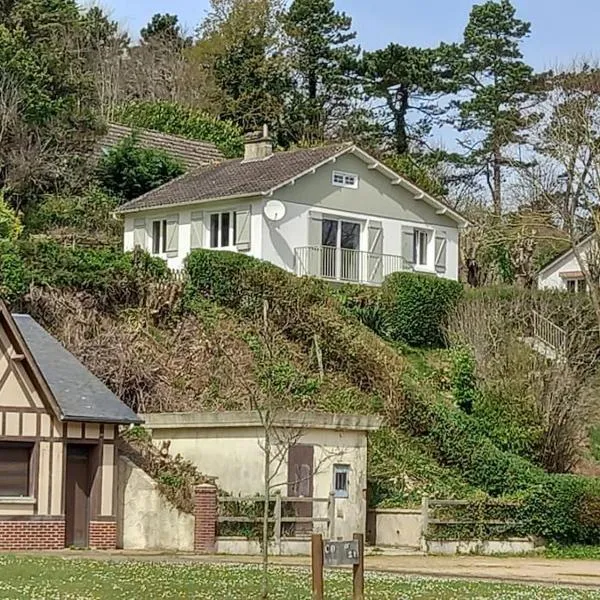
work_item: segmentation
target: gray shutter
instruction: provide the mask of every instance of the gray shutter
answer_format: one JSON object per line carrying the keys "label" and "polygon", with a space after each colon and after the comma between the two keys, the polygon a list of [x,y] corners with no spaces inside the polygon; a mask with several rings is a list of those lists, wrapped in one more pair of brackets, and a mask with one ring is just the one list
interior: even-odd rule
{"label": "gray shutter", "polygon": [[368,244],[367,267],[367,279],[369,283],[382,283],[384,274],[383,271],[383,226],[381,221],[368,221]]}
{"label": "gray shutter", "polygon": [[445,273],[447,268],[447,243],[446,234],[443,232],[436,232],[435,243],[435,266],[436,272],[441,273]]}
{"label": "gray shutter", "polygon": [[167,217],[166,235],[167,235],[166,251],[167,257],[173,258],[177,256],[178,252],[179,224],[179,219],[178,215],[175,215]]}
{"label": "gray shutter", "polygon": [[134,248],[138,247],[142,249],[142,250],[146,250],[146,224],[145,219],[139,218],[134,220]]}
{"label": "gray shutter", "polygon": [[235,222],[236,234],[235,245],[239,251],[249,251],[251,248],[251,205],[248,208],[241,210],[235,212]]}
{"label": "gray shutter", "polygon": [[308,234],[308,248],[304,256],[305,264],[303,265],[305,274],[315,276],[320,276],[322,271],[323,257],[321,253],[322,239],[322,225],[323,217],[322,213],[315,211],[309,211]]}
{"label": "gray shutter", "polygon": [[203,214],[202,210],[197,212],[192,212],[190,224],[191,234],[190,246],[191,250],[203,247],[203,237],[204,229],[203,218]]}
{"label": "gray shutter", "polygon": [[410,227],[402,227],[402,257],[407,261],[409,265],[414,265],[415,261],[414,250],[414,229]]}

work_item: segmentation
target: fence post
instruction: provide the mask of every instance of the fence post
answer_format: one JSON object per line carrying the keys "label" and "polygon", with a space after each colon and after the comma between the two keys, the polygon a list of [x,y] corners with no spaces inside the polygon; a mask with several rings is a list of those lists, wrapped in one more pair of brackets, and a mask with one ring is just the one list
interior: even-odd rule
{"label": "fence post", "polygon": [[194,528],[194,552],[202,554],[214,553],[216,548],[216,529],[218,510],[217,489],[214,485],[208,484],[201,484],[195,487],[194,506],[194,515],[195,519]]}
{"label": "fence post", "polygon": [[335,509],[335,492],[330,492],[329,496],[328,511],[328,539],[333,540],[335,539],[335,520],[336,516]]}
{"label": "fence post", "polygon": [[311,559],[312,581],[312,600],[324,600],[324,589],[323,566],[324,559],[323,552],[323,538],[321,534],[313,534],[311,538]]}
{"label": "fence post", "polygon": [[358,542],[358,549],[359,563],[353,565],[353,600],[364,600],[364,535],[359,533],[353,535],[354,540]]}
{"label": "fence post", "polygon": [[429,497],[425,495],[422,498],[421,514],[422,520],[422,550],[427,552],[427,538],[429,522]]}
{"label": "fence post", "polygon": [[282,505],[281,492],[278,490],[276,494],[274,510],[274,539],[277,550],[281,555],[282,521]]}

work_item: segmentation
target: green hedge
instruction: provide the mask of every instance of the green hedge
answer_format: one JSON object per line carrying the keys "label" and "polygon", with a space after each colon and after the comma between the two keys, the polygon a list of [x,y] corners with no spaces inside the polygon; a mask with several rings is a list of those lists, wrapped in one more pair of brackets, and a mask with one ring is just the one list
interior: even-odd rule
{"label": "green hedge", "polygon": [[432,275],[401,272],[388,276],[382,287],[381,303],[388,315],[389,329],[393,339],[418,347],[438,347],[444,345],[444,337],[443,328],[448,317],[463,293],[463,286],[458,282]]}
{"label": "green hedge", "polygon": [[119,107],[114,118],[117,122],[130,126],[149,129],[169,134],[178,135],[192,139],[214,143],[228,159],[243,154],[243,132],[234,124],[228,121],[222,121],[194,108],[186,107],[175,102],[161,101],[144,101],[138,102],[132,101]]}
{"label": "green hedge", "polygon": [[13,303],[27,292],[31,280],[28,268],[19,252],[16,243],[0,240],[0,298],[9,303]]}

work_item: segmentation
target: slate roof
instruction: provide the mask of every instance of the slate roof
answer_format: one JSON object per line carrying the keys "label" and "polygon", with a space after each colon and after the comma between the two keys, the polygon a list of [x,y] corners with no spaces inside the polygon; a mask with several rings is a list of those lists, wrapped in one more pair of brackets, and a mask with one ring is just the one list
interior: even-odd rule
{"label": "slate roof", "polygon": [[294,150],[286,152],[274,153],[266,159],[249,161],[238,159],[227,160],[215,165],[206,166],[185,174],[160,187],[122,205],[116,212],[126,212],[150,208],[208,201],[221,198],[250,196],[264,194],[284,184],[346,150],[352,148],[353,144],[339,144],[315,148]]}
{"label": "slate roof", "polygon": [[193,169],[200,166],[224,160],[222,152],[212,143],[192,140],[179,136],[161,133],[146,129],[137,129],[118,124],[109,123],[107,134],[102,138],[100,145],[104,148],[111,148],[135,132],[140,147],[164,150],[183,164],[187,170]]}
{"label": "slate roof", "polygon": [[115,396],[102,382],[83,366],[81,362],[70,353],[63,346],[29,315],[13,314],[12,319],[25,342],[51,392],[65,420],[113,423],[140,423],[141,421],[135,413]]}

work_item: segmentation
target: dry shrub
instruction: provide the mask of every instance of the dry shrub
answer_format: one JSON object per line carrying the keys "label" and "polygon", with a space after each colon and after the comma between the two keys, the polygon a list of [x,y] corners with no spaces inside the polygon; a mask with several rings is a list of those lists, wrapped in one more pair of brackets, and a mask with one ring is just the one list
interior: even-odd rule
{"label": "dry shrub", "polygon": [[[580,458],[588,424],[597,411],[596,397],[598,386],[596,363],[598,355],[597,336],[588,323],[589,315],[576,310],[570,311],[556,302],[556,297],[518,293],[509,299],[491,295],[468,298],[459,305],[448,327],[449,338],[453,344],[472,348],[476,363],[476,374],[484,394],[490,394],[494,400],[512,405],[516,411],[537,422],[542,430],[537,460],[550,472],[568,472],[575,468]],[[554,360],[531,348],[533,310],[560,320],[567,331],[564,355]]]}

